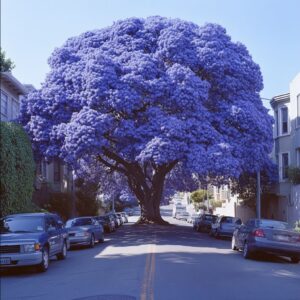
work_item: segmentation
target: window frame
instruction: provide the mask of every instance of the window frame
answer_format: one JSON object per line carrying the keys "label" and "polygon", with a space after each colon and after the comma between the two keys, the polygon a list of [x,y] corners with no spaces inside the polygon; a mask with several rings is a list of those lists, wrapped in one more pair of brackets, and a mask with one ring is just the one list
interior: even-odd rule
{"label": "window frame", "polygon": [[296,97],[297,112],[296,119],[296,128],[299,128],[300,126],[300,95],[299,93]]}
{"label": "window frame", "polygon": [[283,155],[286,154],[287,154],[288,158],[288,163],[287,168],[289,167],[291,162],[290,159],[291,161],[290,152],[288,151],[284,152],[281,152],[279,157],[279,175],[280,181],[287,181],[288,179],[288,175],[287,177],[283,177],[284,174],[282,173],[284,172],[283,165]]}
{"label": "window frame", "polygon": [[[1,89],[1,96],[0,94],[1,98],[0,97],[1,101],[1,116],[4,116],[2,117],[8,118],[8,110],[9,102],[9,98],[8,94]],[[3,99],[2,95],[6,97],[6,113],[3,112],[2,107],[3,100],[4,98]]]}
{"label": "window frame", "polygon": [[[285,104],[281,104],[283,105],[279,105],[275,111],[275,117],[276,133],[276,137],[278,137],[290,135],[291,126],[290,121],[289,110],[289,106]],[[285,109],[287,110],[287,132],[283,132],[282,128],[283,124],[282,120],[283,115],[282,110]]]}

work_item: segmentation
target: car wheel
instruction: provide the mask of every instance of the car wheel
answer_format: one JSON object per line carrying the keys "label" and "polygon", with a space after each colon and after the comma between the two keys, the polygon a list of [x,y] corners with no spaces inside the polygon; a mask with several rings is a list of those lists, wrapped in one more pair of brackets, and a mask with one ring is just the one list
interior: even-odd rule
{"label": "car wheel", "polygon": [[214,234],[212,228],[209,233],[209,236],[212,237],[213,237]]}
{"label": "car wheel", "polygon": [[66,259],[67,255],[67,246],[65,241],[64,240],[62,250],[58,255],[57,253],[57,257],[59,260],[63,260]]}
{"label": "car wheel", "polygon": [[299,263],[300,259],[300,258],[296,257],[291,257],[291,262],[296,264]]}
{"label": "car wheel", "polygon": [[231,249],[235,251],[238,251],[238,248],[236,246],[235,239],[234,235],[232,238]]}
{"label": "car wheel", "polygon": [[89,242],[89,247],[92,248],[95,246],[95,238],[93,234],[91,234],[90,243]]}
{"label": "car wheel", "polygon": [[246,260],[247,259],[251,258],[251,253],[249,249],[249,246],[247,241],[245,241],[243,249],[243,256]]}
{"label": "car wheel", "polygon": [[48,270],[49,264],[49,251],[47,247],[44,247],[42,250],[42,261],[38,266],[38,271],[41,272],[46,272]]}
{"label": "car wheel", "polygon": [[214,236],[216,239],[220,239],[220,235],[218,231],[216,231],[214,232]]}
{"label": "car wheel", "polygon": [[100,239],[99,237],[99,243],[103,243],[104,241],[104,235],[103,233]]}

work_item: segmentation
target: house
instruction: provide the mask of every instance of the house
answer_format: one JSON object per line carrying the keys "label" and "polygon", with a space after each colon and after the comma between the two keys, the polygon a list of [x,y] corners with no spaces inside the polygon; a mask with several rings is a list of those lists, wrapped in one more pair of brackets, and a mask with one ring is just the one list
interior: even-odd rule
{"label": "house", "polygon": [[22,84],[9,72],[1,72],[1,121],[11,121],[17,118],[19,113],[20,107],[20,101],[21,97],[27,94],[28,92],[27,88]]}
{"label": "house", "polygon": [[[72,172],[58,159],[50,163],[46,163],[43,159],[37,166],[36,187],[37,191],[35,197],[44,197],[47,191],[62,192],[71,192],[73,188]],[[11,72],[1,72],[1,121],[12,121],[18,118],[20,107],[21,98],[36,88],[29,84],[23,84],[16,79]]]}
{"label": "house", "polygon": [[275,122],[273,137],[274,135],[274,141],[273,160],[277,163],[278,167],[279,182],[275,191],[278,196],[277,211],[277,217],[282,220],[286,221],[293,224],[300,219],[300,182],[292,183],[289,177],[289,168],[300,168],[300,73],[291,81],[289,89],[289,93],[278,95],[273,97],[270,103],[274,112]]}

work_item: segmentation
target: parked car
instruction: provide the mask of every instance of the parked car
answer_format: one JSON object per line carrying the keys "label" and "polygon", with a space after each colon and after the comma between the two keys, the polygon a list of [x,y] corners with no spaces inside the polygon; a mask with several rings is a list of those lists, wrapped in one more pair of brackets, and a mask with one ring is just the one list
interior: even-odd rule
{"label": "parked car", "polygon": [[195,221],[193,226],[195,230],[196,230],[199,232],[210,232],[212,225],[213,224],[215,223],[218,217],[216,215],[208,214],[201,214]]}
{"label": "parked car", "polygon": [[120,214],[119,216],[117,213],[114,213],[114,214],[116,217],[118,221],[119,226],[123,225],[123,220]]}
{"label": "parked car", "polygon": [[128,223],[128,216],[126,212],[121,212],[121,216],[122,215],[124,219],[124,223]]}
{"label": "parked car", "polygon": [[235,230],[232,239],[232,250],[242,250],[244,258],[251,258],[254,254],[259,252],[275,254],[276,255],[289,257],[293,263],[298,263],[300,260],[300,234],[287,223],[279,221],[264,219],[249,219],[246,223]]}
{"label": "parked car", "polygon": [[188,217],[189,217],[189,213],[187,212],[176,212],[175,217],[175,218],[179,220],[183,220],[187,221]]}
{"label": "parked car", "polygon": [[66,222],[66,227],[68,231],[70,243],[72,247],[73,246],[85,245],[90,247],[94,247],[96,241],[100,242],[104,242],[104,231],[102,225],[93,217],[80,217],[78,218],[71,219]]}
{"label": "parked car", "polygon": [[223,237],[232,237],[233,233],[237,226],[241,225],[242,223],[241,219],[239,218],[228,216],[219,216],[215,223],[214,222],[211,226],[210,235],[215,237],[218,238],[222,236]]}
{"label": "parked car", "polygon": [[69,240],[67,230],[64,228],[62,220],[56,214],[44,213],[28,213],[26,214],[16,214],[7,216],[1,219],[0,230],[0,267],[5,268],[36,265],[39,271],[43,272],[47,271],[49,264],[49,258],[56,255],[58,259],[62,260],[67,257],[67,250],[69,247]]}
{"label": "parked car", "polygon": [[113,220],[115,224],[115,228],[117,228],[121,226],[121,224],[120,220],[117,215],[113,213],[109,213],[109,215]]}
{"label": "parked car", "polygon": [[126,219],[124,215],[120,212],[116,213],[119,218],[121,219],[121,223],[123,224],[126,223]]}
{"label": "parked car", "polygon": [[111,216],[106,215],[104,216],[98,216],[94,218],[101,224],[103,228],[105,233],[110,233],[114,231],[115,231],[115,225],[114,221],[109,217]]}
{"label": "parked car", "polygon": [[187,220],[188,223],[194,224],[195,221],[198,217],[199,219],[199,214],[192,214],[191,216],[190,214]]}

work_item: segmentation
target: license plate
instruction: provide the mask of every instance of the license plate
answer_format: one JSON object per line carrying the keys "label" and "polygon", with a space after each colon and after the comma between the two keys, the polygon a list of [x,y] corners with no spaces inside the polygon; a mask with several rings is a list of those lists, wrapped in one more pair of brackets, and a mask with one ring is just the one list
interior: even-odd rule
{"label": "license plate", "polygon": [[276,235],[276,239],[279,241],[283,241],[288,242],[289,240],[289,236],[281,235]]}
{"label": "license plate", "polygon": [[4,258],[0,258],[0,264],[3,265],[7,265],[11,264],[11,259],[9,258],[2,257]]}

